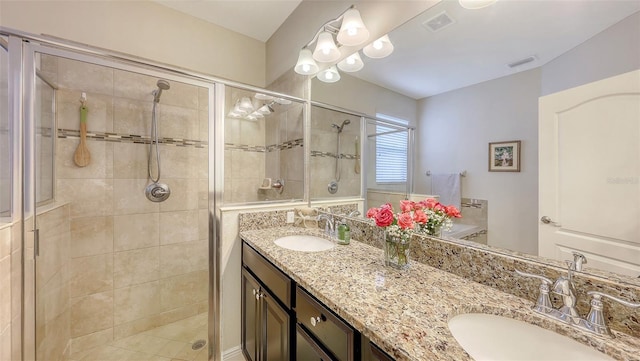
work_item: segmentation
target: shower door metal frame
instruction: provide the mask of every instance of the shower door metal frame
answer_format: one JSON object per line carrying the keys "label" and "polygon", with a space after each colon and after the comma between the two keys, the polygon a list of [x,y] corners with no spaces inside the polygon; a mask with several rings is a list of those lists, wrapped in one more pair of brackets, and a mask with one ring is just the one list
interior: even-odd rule
{"label": "shower door metal frame", "polygon": [[[58,45],[23,41],[19,39],[22,44],[20,51],[22,55],[22,67],[21,72],[24,88],[15,94],[22,94],[23,134],[22,138],[24,157],[23,167],[24,187],[22,204],[24,220],[33,220],[23,226],[24,249],[29,250],[29,245],[33,243],[33,252],[23,251],[23,277],[28,263],[34,261],[37,256],[37,242],[35,188],[35,127],[34,110],[36,66],[36,54],[46,54],[169,80],[206,88],[209,90],[209,124],[215,123],[220,111],[213,105],[224,104],[219,101],[215,83],[210,80],[197,77],[175,70],[113,56],[91,52],[87,54],[80,49],[63,49]],[[209,227],[208,231],[209,245],[209,322],[208,348],[210,360],[217,361],[221,360],[220,299],[220,265],[219,218],[216,213],[216,206],[221,199],[222,192],[217,190],[214,158],[217,153],[216,146],[224,143],[216,139],[215,127],[209,127],[208,137],[209,151],[208,177],[209,181]],[[36,262],[34,262],[33,273],[34,280],[23,280],[22,290],[23,294],[23,330],[26,324],[33,327],[33,335],[22,335],[22,352],[24,360],[36,360],[35,315],[35,282]],[[27,305],[24,295],[25,287],[34,287],[33,305]]]}

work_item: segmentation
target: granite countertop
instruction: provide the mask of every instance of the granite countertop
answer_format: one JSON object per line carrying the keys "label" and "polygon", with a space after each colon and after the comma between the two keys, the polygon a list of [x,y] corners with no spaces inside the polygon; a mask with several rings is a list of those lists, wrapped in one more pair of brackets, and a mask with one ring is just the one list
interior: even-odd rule
{"label": "granite countertop", "polygon": [[288,250],[275,245],[274,240],[283,236],[295,234],[321,235],[321,230],[292,227],[277,227],[267,229],[243,231],[240,236],[295,281],[381,348],[398,360],[471,360],[467,353],[461,348],[448,329],[448,320],[458,314],[476,312],[502,315],[528,322],[570,337],[580,342],[591,346],[619,360],[640,360],[640,340],[614,331],[615,338],[604,338],[590,335],[558,322],[536,314],[530,310],[534,300],[526,300],[417,262],[412,262],[410,270],[400,271],[384,266],[382,250],[354,240],[347,246],[339,245],[328,251],[306,253]]}

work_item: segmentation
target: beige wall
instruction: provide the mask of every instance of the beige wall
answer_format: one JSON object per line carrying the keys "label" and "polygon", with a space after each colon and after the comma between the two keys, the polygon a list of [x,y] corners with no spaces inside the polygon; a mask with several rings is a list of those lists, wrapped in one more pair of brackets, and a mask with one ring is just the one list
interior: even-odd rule
{"label": "beige wall", "polygon": [[372,116],[380,113],[402,119],[408,120],[411,125],[415,125],[417,120],[417,101],[411,98],[374,84],[345,74],[341,74],[341,80],[336,83],[324,83],[314,78],[311,83],[311,96],[312,100],[340,107]]}
{"label": "beige wall", "polygon": [[240,82],[265,87],[265,44],[259,41],[173,10],[150,1],[11,1],[0,1],[0,25],[30,33],[50,35],[125,53]]}

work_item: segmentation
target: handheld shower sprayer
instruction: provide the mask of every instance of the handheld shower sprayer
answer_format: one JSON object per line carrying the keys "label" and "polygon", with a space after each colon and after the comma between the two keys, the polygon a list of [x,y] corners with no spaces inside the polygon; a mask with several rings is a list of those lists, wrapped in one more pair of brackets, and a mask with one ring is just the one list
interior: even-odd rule
{"label": "handheld shower sprayer", "polygon": [[170,85],[168,81],[161,79],[157,81],[157,85],[158,89],[154,90],[152,93],[154,97],[154,102],[157,103],[160,101],[160,97],[162,93],[163,90],[167,90],[170,89]]}

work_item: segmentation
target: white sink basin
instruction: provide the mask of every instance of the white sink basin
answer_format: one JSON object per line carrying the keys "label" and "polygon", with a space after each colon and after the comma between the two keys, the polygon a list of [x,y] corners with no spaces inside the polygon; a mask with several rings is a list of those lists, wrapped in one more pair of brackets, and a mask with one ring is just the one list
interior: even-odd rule
{"label": "white sink basin", "polygon": [[495,315],[475,313],[454,316],[448,323],[449,328],[454,337],[467,353],[477,361],[490,360],[537,360],[561,361],[614,360],[608,356],[565,336],[522,321]]}
{"label": "white sink basin", "polygon": [[323,238],[309,235],[295,235],[293,236],[287,236],[276,239],[274,243],[279,246],[291,250],[305,252],[316,252],[328,250],[335,247],[335,243]]}

